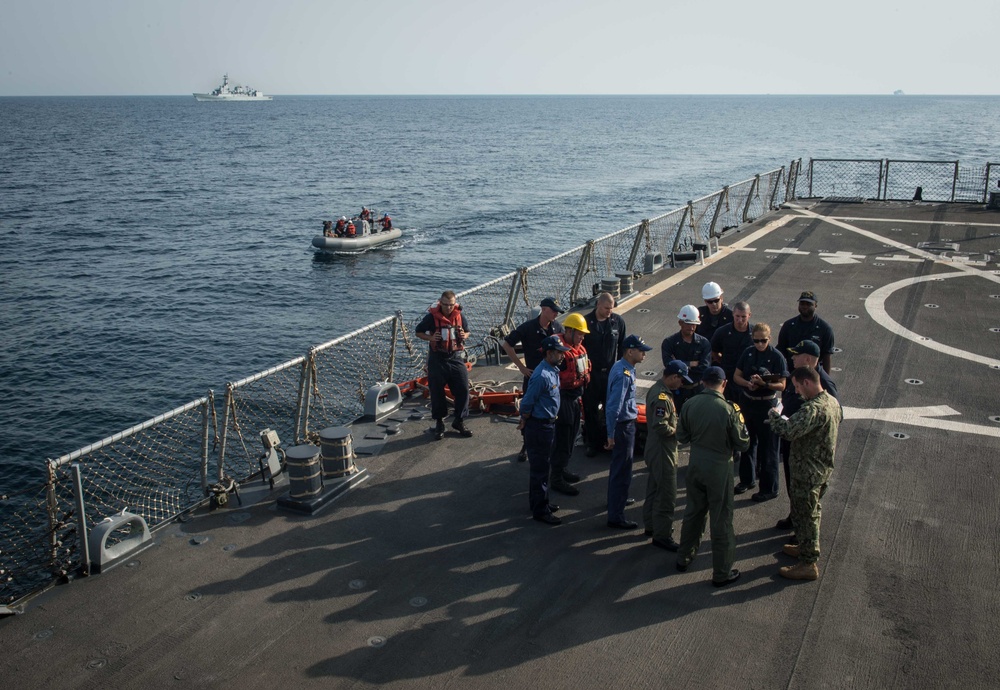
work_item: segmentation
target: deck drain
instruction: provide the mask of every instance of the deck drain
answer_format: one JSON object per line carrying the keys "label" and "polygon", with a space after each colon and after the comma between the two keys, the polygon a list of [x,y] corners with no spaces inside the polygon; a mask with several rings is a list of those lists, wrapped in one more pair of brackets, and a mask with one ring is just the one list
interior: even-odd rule
{"label": "deck drain", "polygon": [[912,385],[923,385],[923,381],[918,379],[914,379],[910,378],[912,379],[907,379],[906,378],[905,383]]}
{"label": "deck drain", "polygon": [[659,374],[659,372],[655,371],[644,371],[642,376],[646,376],[656,378]]}
{"label": "deck drain", "polygon": [[832,233],[832,236],[842,236],[843,233]]}
{"label": "deck drain", "polygon": [[231,552],[237,549],[238,548],[236,544],[228,544],[224,546],[222,550],[226,552]]}
{"label": "deck drain", "polygon": [[875,262],[874,264],[873,262],[873,266],[878,267],[883,267],[887,264],[879,262]]}
{"label": "deck drain", "polygon": [[842,368],[838,367],[831,367],[831,371],[835,372],[839,372],[842,371]]}
{"label": "deck drain", "polygon": [[365,580],[361,579],[356,579],[349,582],[349,588],[353,590],[360,590],[364,588],[367,584]]}
{"label": "deck drain", "polygon": [[194,546],[200,545],[205,543],[209,541],[211,537],[205,536],[195,536],[190,539],[189,543]]}
{"label": "deck drain", "polygon": [[415,608],[419,608],[425,606],[428,602],[427,598],[418,596],[413,598],[409,601],[410,606]]}
{"label": "deck drain", "polygon": [[894,432],[890,435],[895,439],[904,440],[911,438],[907,434],[900,432]]}
{"label": "deck drain", "polygon": [[193,592],[185,596],[185,600],[191,602],[199,600],[202,596],[201,593]]}
{"label": "deck drain", "polygon": [[930,303],[924,305],[926,308],[935,309],[939,308],[939,305]]}
{"label": "deck drain", "polygon": [[53,629],[47,629],[39,632],[34,635],[34,639],[38,640],[42,640],[50,638],[54,633]]}
{"label": "deck drain", "polygon": [[126,563],[125,566],[128,568],[134,568],[138,567],[141,563],[141,561],[139,560],[134,560]]}
{"label": "deck drain", "polygon": [[872,289],[875,287],[872,285],[864,284],[859,286],[861,287],[859,288],[866,289]]}
{"label": "deck drain", "polygon": [[990,365],[990,368],[994,370],[1000,370],[1000,365],[993,364],[995,365]]}
{"label": "deck drain", "polygon": [[744,279],[749,280],[757,279],[755,278],[757,277],[752,275],[751,275],[744,276]]}
{"label": "deck drain", "polygon": [[994,327],[992,328],[990,328],[989,331],[993,333],[1000,333],[1000,328]]}
{"label": "deck drain", "polygon": [[918,341],[929,341],[932,340],[928,337],[924,336],[920,336],[918,339]]}
{"label": "deck drain", "polygon": [[847,319],[853,320],[855,319],[859,319],[860,317],[859,315],[853,314],[849,314],[845,315],[846,320]]}
{"label": "deck drain", "polygon": [[95,670],[103,668],[108,664],[107,659],[94,659],[90,661],[86,664],[86,670]]}
{"label": "deck drain", "polygon": [[1000,299],[1000,294],[994,294],[989,296],[991,297],[989,298],[996,299]]}
{"label": "deck drain", "polygon": [[776,259],[778,257],[775,255],[765,255],[765,259],[770,260]]}
{"label": "deck drain", "polygon": [[995,423],[1000,423],[1000,416],[993,416],[989,417],[989,420]]}
{"label": "deck drain", "polygon": [[636,309],[637,313],[650,313],[651,310],[647,308],[643,308],[639,309]]}
{"label": "deck drain", "polygon": [[844,352],[841,348],[836,347],[832,347],[829,351],[833,354]]}
{"label": "deck drain", "polygon": [[381,636],[373,636],[367,639],[367,644],[371,647],[378,648],[384,646],[386,643],[386,638]]}
{"label": "deck drain", "polygon": [[821,270],[820,272],[823,274],[831,274],[834,272],[831,270]]}
{"label": "deck drain", "polygon": [[251,514],[247,512],[237,512],[231,514],[227,517],[227,521],[232,524],[238,524],[250,519],[251,518]]}

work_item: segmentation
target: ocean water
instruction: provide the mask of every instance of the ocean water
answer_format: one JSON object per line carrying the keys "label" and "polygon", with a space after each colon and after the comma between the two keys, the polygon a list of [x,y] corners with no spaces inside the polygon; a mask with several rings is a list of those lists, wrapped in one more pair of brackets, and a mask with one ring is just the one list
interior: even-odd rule
{"label": "ocean water", "polygon": [[[0,98],[0,422],[0,491],[43,479],[42,462],[81,447],[304,352],[314,345],[401,310],[414,316],[444,289],[462,290],[535,262],[800,157],[956,160],[973,166],[1000,160],[1000,97],[665,96],[661,97],[282,97],[266,103],[196,103],[193,98]],[[406,234],[398,245],[357,256],[323,258],[309,246],[323,220],[357,213],[363,204],[389,213]]]}

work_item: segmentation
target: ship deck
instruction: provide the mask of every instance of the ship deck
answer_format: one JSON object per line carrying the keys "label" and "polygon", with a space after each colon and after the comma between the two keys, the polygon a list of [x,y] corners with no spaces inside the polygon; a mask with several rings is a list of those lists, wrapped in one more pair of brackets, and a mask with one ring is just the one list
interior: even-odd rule
{"label": "ship deck", "polygon": [[[619,310],[631,331],[655,345],[677,330],[675,315],[684,303],[700,304],[700,285],[712,279],[723,286],[727,303],[749,300],[754,320],[777,326],[796,314],[797,295],[808,288],[819,295],[818,313],[834,327],[837,347],[832,370],[845,410],[832,485],[823,502],[821,578],[815,582],[790,583],[777,575],[786,534],[773,527],[788,509],[786,496],[758,505],[745,494],[736,498],[737,561],[743,579],[726,589],[712,588],[709,541],[686,573],[674,570],[674,555],[651,546],[642,533],[607,529],[604,515],[608,457],[586,458],[578,446],[570,468],[584,475],[578,497],[558,496],[563,524],[553,528],[529,519],[526,465],[514,460],[521,439],[510,420],[480,414],[468,421],[475,438],[430,439],[430,421],[408,419],[418,401],[407,403],[399,434],[389,438],[377,454],[358,457],[368,478],[311,517],[276,509],[275,494],[247,485],[243,505],[198,515],[153,533],[156,545],[110,571],[52,589],[30,601],[23,615],[0,620],[0,673],[10,688],[289,687],[633,687],[822,688],[991,687],[999,676],[1000,475],[994,466],[1000,456],[1000,214],[972,205],[869,202],[864,204],[799,201],[730,234],[707,263],[645,276]],[[640,521],[646,471],[637,457],[629,517]],[[516,370],[476,366],[472,379],[519,381]],[[661,366],[657,348],[637,370],[652,381]],[[920,242],[958,243],[958,251],[921,251]],[[685,505],[683,452],[679,474],[678,527]]]}

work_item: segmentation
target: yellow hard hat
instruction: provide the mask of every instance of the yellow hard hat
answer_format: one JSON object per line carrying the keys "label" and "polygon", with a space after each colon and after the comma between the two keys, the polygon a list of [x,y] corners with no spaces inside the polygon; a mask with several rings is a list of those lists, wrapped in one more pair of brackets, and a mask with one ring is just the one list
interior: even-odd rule
{"label": "yellow hard hat", "polygon": [[585,318],[580,313],[572,313],[567,316],[563,322],[563,326],[567,328],[572,328],[580,331],[588,335],[590,332],[587,326]]}

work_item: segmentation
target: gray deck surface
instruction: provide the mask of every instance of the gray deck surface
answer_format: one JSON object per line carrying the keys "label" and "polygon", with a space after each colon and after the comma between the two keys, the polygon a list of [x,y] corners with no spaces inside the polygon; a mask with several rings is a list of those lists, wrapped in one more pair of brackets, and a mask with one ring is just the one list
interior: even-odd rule
{"label": "gray deck surface", "polygon": [[[1000,492],[1000,332],[1000,216],[981,207],[900,203],[837,204],[801,202],[728,236],[707,265],[663,272],[638,282],[641,294],[621,305],[629,329],[655,345],[677,330],[675,314],[684,303],[700,304],[700,286],[711,279],[723,285],[726,301],[749,300],[755,320],[778,326],[796,313],[797,297],[806,288],[819,293],[819,314],[833,325],[838,348],[832,371],[846,409],[831,488],[823,502],[821,579],[797,584],[777,577],[785,535],[773,526],[788,511],[786,496],[758,505],[745,494],[736,498],[737,564],[743,579],[725,590],[712,588],[708,536],[690,570],[676,573],[673,555],[651,546],[641,533],[607,529],[604,515],[608,457],[587,459],[578,447],[570,468],[585,475],[580,497],[558,497],[564,524],[555,528],[531,521],[527,507],[527,466],[513,461],[520,442],[514,424],[485,416],[471,418],[472,439],[430,440],[429,421],[407,421],[379,455],[358,460],[371,477],[313,518],[276,511],[273,494],[252,506],[206,514],[155,532],[156,546],[109,572],[56,588],[32,601],[24,615],[0,620],[0,673],[5,688],[316,687],[657,688],[877,688],[996,687],[1000,681],[998,572]],[[959,241],[960,259],[913,253],[918,241]],[[629,518],[640,520],[646,475],[637,457]],[[472,379],[519,379],[515,372],[476,367]],[[661,366],[657,347],[637,370],[652,380]],[[955,277],[900,284],[866,306],[866,298],[887,285],[926,276]],[[679,482],[678,526],[685,504],[683,466]]]}

